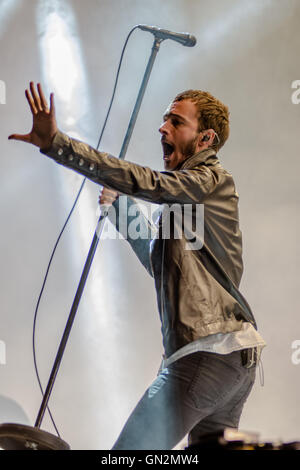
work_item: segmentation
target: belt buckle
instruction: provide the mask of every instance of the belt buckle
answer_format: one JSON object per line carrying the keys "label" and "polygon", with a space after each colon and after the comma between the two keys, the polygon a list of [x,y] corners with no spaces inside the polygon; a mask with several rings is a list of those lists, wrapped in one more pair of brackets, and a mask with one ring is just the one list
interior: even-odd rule
{"label": "belt buckle", "polygon": [[257,361],[257,348],[255,347],[251,348],[250,348],[242,350],[242,365],[246,368],[248,369],[256,365]]}

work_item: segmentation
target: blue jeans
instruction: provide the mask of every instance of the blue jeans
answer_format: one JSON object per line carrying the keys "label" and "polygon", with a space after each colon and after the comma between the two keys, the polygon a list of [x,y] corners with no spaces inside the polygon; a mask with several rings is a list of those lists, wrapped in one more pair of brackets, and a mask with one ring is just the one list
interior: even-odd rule
{"label": "blue jeans", "polygon": [[128,419],[112,450],[169,450],[173,448],[189,433],[189,445],[196,444],[204,434],[221,431],[227,427],[238,428],[240,418],[244,404],[252,388],[255,378],[255,366],[249,369],[243,367],[241,360],[241,352],[237,351],[227,355],[203,352],[194,353],[184,357],[161,371],[155,380],[145,393]]}

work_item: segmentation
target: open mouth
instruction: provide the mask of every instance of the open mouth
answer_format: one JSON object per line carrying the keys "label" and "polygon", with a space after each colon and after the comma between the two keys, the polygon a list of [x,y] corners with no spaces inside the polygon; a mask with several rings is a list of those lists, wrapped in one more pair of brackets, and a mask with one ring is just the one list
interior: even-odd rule
{"label": "open mouth", "polygon": [[163,153],[164,159],[168,159],[173,152],[174,150],[174,146],[171,144],[165,141],[162,141]]}

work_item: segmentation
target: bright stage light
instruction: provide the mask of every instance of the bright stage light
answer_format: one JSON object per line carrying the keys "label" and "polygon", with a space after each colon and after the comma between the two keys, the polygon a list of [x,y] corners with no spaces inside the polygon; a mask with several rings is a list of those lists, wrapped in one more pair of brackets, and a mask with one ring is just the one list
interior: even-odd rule
{"label": "bright stage light", "polygon": [[[80,38],[78,37],[76,21],[71,7],[67,1],[61,0],[41,0],[38,6],[37,15],[37,25],[40,39],[39,44],[43,77],[43,83],[49,93],[54,92],[59,128],[76,138],[87,141],[87,134],[86,130],[88,126],[87,117],[90,113],[90,104],[87,79],[85,73],[81,49]],[[80,202],[81,210],[79,220],[80,227],[76,234],[81,240],[84,247],[88,242],[85,228],[96,222],[94,204],[87,198],[82,195]],[[64,180],[59,183],[59,190],[63,192],[62,201],[66,208],[70,207],[80,183],[78,175],[70,171],[58,172]]]}
{"label": "bright stage light", "polygon": [[71,8],[67,1],[40,1],[37,14],[37,22],[40,40],[39,43],[41,53],[42,69],[44,77],[44,82],[48,85],[49,91],[53,91],[57,100],[60,105],[59,112],[59,120],[69,134],[73,132],[74,136],[81,138],[86,138],[85,127],[86,129],[86,117],[90,110],[90,105],[88,95],[88,86],[82,56],[79,38],[77,32],[76,22]]}

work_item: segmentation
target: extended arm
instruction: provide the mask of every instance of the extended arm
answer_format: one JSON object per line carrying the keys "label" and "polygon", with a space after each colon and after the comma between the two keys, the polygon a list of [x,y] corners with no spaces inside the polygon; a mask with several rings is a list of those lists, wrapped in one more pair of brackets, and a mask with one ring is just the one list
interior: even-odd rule
{"label": "extended arm", "polygon": [[106,153],[100,152],[86,144],[73,139],[58,131],[55,116],[54,101],[53,94],[50,95],[50,110],[48,106],[40,85],[38,83],[38,94],[31,81],[30,92],[26,90],[26,95],[33,117],[33,126],[31,132],[27,134],[13,134],[8,138],[31,143],[39,147],[41,151],[59,163],[80,173],[95,182],[113,189],[125,194],[160,204],[167,203],[202,203],[206,197],[213,189],[216,183],[211,170],[205,166],[195,170],[165,171],[161,172],[113,157]]}
{"label": "extended arm", "polygon": [[52,158],[57,162],[76,171],[97,183],[125,194],[158,204],[168,203],[166,204],[178,203],[182,204],[197,203],[202,203],[215,186],[215,181],[211,170],[205,166],[195,170],[159,171],[130,162],[122,160],[103,152],[99,152],[87,144],[71,138],[58,131],[54,138],[50,149],[41,149],[41,152]]}

